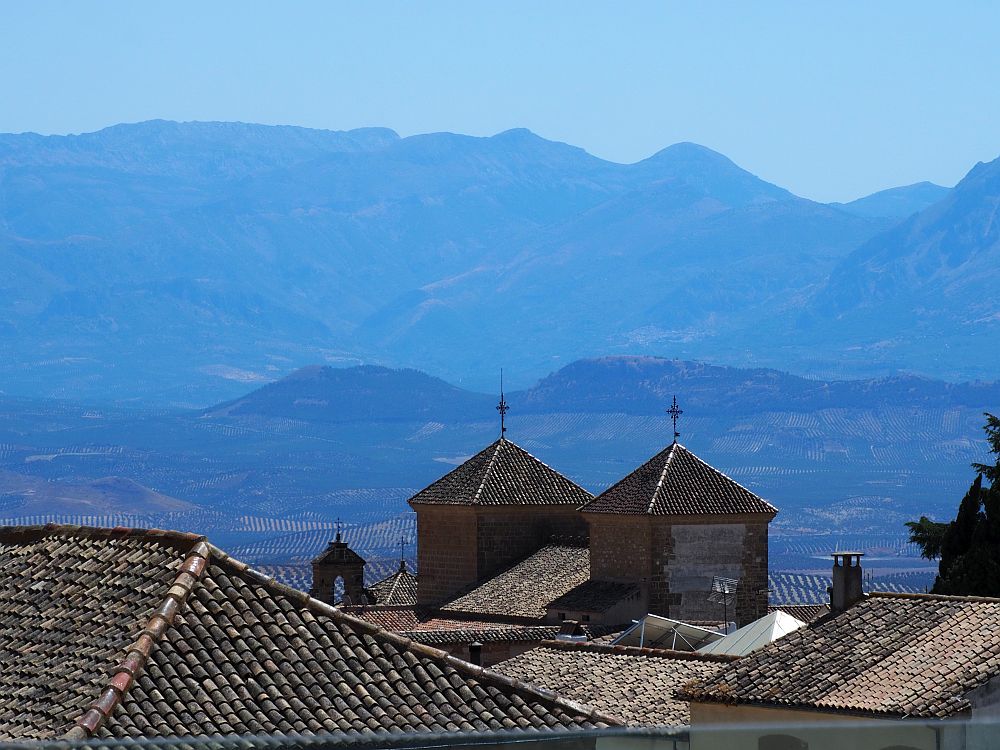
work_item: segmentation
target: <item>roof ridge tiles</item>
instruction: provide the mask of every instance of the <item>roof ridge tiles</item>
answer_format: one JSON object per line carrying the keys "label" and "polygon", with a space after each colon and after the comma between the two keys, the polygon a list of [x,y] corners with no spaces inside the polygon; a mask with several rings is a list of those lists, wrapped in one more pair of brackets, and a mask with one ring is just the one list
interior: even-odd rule
{"label": "roof ridge tiles", "polygon": [[976,595],[954,595],[927,593],[907,592],[872,591],[867,593],[865,597],[874,598],[881,598],[904,599],[931,601],[956,602],[985,603],[995,603],[1000,604],[1000,598]]}
{"label": "roof ridge tiles", "polygon": [[119,526],[109,527],[52,523],[31,525],[10,525],[0,526],[0,543],[25,543],[52,536],[75,537],[85,539],[143,539],[168,544],[179,549],[185,550],[191,545],[206,539],[204,535],[191,532],[174,531],[152,528]]}
{"label": "roof ridge tiles", "polygon": [[727,654],[704,654],[696,652],[633,646],[629,646],[600,643],[553,640],[547,640],[540,643],[539,647],[567,651],[580,651],[605,654],[616,654],[632,656],[644,656],[679,660],[729,663],[737,660],[741,657]]}
{"label": "roof ridge tiles", "polygon": [[593,720],[615,726],[623,725],[621,719],[568,699],[536,686],[510,678],[453,656],[448,653],[361,619],[338,608],[314,598],[305,593],[263,575],[209,543],[213,563],[230,570],[241,576],[249,576],[276,593],[293,599],[313,612],[350,626],[353,630],[380,638],[391,643],[401,650],[406,651],[444,662],[460,673],[493,685],[509,688]]}
{"label": "roof ridge tiles", "polygon": [[[175,617],[208,566],[212,547],[201,537],[180,532],[176,533],[153,530],[158,533],[150,535],[159,538],[184,539],[196,538],[195,544],[188,551],[164,599],[149,618],[137,639],[127,650],[124,658],[113,669],[111,678],[104,689],[84,714],[80,716],[64,736],[67,740],[85,740],[94,736],[115,711],[146,665],[151,653],[174,621]],[[121,535],[122,527],[115,527],[98,538],[108,538],[144,536],[133,534]]]}
{"label": "roof ridge tiles", "polygon": [[506,440],[502,437],[493,444],[494,449],[487,464],[478,487],[472,499],[472,505],[480,505],[480,498],[495,464],[498,456],[505,441]]}
{"label": "roof ridge tiles", "polygon": [[676,439],[670,447],[668,456],[655,489],[650,498],[649,504],[646,509],[646,513],[652,513],[658,497],[671,467],[677,444]]}

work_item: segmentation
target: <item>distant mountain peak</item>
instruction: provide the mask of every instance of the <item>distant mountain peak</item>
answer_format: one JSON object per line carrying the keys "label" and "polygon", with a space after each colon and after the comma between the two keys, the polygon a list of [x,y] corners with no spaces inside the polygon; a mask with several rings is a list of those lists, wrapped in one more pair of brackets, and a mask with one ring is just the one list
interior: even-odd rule
{"label": "distant mountain peak", "polygon": [[646,159],[636,163],[631,167],[655,178],[680,180],[697,187],[731,205],[790,200],[797,198],[787,190],[761,179],[743,168],[724,155],[700,144],[689,142],[680,142],[664,148]]}
{"label": "distant mountain peak", "polygon": [[856,215],[872,218],[884,218],[901,220],[941,200],[950,193],[950,189],[927,181],[922,181],[914,184],[882,190],[847,203],[833,203],[832,205]]}

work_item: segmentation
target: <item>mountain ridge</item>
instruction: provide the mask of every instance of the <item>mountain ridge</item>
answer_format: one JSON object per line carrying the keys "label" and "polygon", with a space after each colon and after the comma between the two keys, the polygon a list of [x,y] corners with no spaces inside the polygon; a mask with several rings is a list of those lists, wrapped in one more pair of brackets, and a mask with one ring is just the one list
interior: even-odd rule
{"label": "mountain ridge", "polygon": [[957,371],[917,346],[854,357],[823,347],[823,311],[812,304],[847,257],[894,225],[893,219],[868,217],[799,197],[744,170],[723,155],[696,144],[675,144],[633,164],[617,164],[519,128],[483,138],[442,132],[402,138],[388,128],[333,131],[239,123],[151,123],[111,127],[91,136],[0,136],[0,342],[14,355],[0,362],[0,375],[17,393],[143,398],[165,403],[211,403],[238,396],[237,386],[218,373],[244,372],[263,380],[312,362],[372,362],[415,367],[469,382],[490,383],[498,360],[536,377],[579,357],[632,352],[735,363],[755,361],[800,372],[825,371],[833,361],[842,375],[863,375],[903,368],[967,378],[989,370],[989,362],[963,358]]}
{"label": "mountain ridge", "polygon": [[[948,383],[908,374],[872,379],[829,381],[801,377],[769,368],[741,368],[639,355],[623,355],[577,360],[544,377],[528,389],[510,390],[505,395],[513,414],[602,413],[660,416],[674,395],[691,414],[754,414],[770,411],[799,411],[809,413],[822,409],[924,406],[985,408],[1000,401],[1000,382]],[[202,416],[211,418],[255,415],[326,422],[422,420],[439,421],[491,419],[498,396],[467,390],[415,369],[367,365],[337,368],[316,365],[303,368],[236,399],[204,410]]]}

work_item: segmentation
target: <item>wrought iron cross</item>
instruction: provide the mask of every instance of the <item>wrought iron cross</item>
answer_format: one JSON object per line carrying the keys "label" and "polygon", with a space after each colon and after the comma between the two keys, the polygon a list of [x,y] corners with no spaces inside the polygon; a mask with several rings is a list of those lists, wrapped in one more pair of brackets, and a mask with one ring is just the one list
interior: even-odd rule
{"label": "wrought iron cross", "polygon": [[336,542],[341,542],[341,521],[339,517],[335,520],[336,536]]}
{"label": "wrought iron cross", "polygon": [[500,400],[496,408],[500,414],[501,422],[501,437],[505,436],[506,429],[505,422],[505,416],[509,409],[504,397],[503,384],[503,371],[501,368]]}
{"label": "wrought iron cross", "polygon": [[677,423],[679,416],[684,413],[678,406],[676,396],[674,396],[671,408],[665,412],[672,418],[674,437],[674,441],[675,443],[681,434],[677,430]]}
{"label": "wrought iron cross", "polygon": [[407,543],[405,537],[405,535],[401,535],[399,543],[400,549],[400,563],[402,564],[405,560],[405,546]]}

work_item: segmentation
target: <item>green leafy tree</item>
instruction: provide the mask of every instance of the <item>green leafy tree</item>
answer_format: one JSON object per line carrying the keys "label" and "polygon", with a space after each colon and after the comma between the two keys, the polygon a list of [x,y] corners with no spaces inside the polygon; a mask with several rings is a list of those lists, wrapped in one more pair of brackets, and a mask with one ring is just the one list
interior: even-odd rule
{"label": "green leafy tree", "polygon": [[[919,521],[907,523],[911,541],[919,545],[923,556],[929,559],[939,559],[939,571],[933,589],[934,593],[991,596],[1000,596],[1000,480],[1000,419],[987,412],[986,432],[991,452],[996,458],[994,464],[972,464],[979,473],[961,502],[955,519],[949,523],[937,523],[922,515]],[[984,477],[990,481],[990,486],[983,487]]]}
{"label": "green leafy tree", "polygon": [[934,560],[940,558],[944,535],[950,524],[933,521],[922,515],[919,521],[912,521],[905,523],[910,532],[909,541],[918,545],[921,549],[921,556],[929,560]]}
{"label": "green leafy tree", "polygon": [[986,413],[987,422],[983,429],[986,432],[991,451],[997,458],[994,464],[984,464],[974,463],[973,468],[983,474],[991,483],[996,483],[1000,478],[1000,418],[990,413]]}

